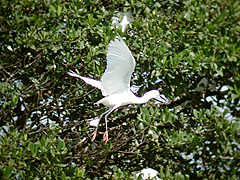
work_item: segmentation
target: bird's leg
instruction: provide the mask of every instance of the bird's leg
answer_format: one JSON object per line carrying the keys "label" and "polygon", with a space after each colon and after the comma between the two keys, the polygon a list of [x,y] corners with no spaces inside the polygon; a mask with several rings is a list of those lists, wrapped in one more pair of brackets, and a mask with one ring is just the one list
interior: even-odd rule
{"label": "bird's leg", "polygon": [[105,115],[105,124],[106,130],[103,135],[103,139],[106,144],[108,140],[108,135],[107,122],[107,116],[113,111],[111,111]]}
{"label": "bird's leg", "polygon": [[104,132],[103,139],[106,144],[108,141],[108,133],[107,122],[107,118],[109,114],[115,110],[118,106],[114,106],[113,108],[109,109],[105,116],[105,121],[106,131]]}
{"label": "bird's leg", "polygon": [[[96,137],[98,128],[100,123],[100,121],[103,116],[104,115],[109,113],[110,111],[111,113],[112,108],[108,110],[100,115],[98,124],[97,125],[95,130],[92,134],[92,138],[91,141],[94,141]],[[106,121],[105,120],[105,122],[106,122]]]}
{"label": "bird's leg", "polygon": [[97,133],[97,129],[92,133],[92,137],[91,141],[93,142],[95,140]]}
{"label": "bird's leg", "polygon": [[97,135],[97,131],[100,123],[100,121],[103,115],[107,113],[106,112],[108,112],[107,110],[105,113],[101,114],[99,118],[99,121],[94,132],[92,133],[92,137],[91,141],[93,142],[95,139]]}

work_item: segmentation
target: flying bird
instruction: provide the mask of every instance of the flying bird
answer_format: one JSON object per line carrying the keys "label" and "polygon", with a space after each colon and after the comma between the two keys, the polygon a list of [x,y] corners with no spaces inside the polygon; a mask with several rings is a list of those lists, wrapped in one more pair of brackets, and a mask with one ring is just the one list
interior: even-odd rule
{"label": "flying bird", "polygon": [[[103,96],[106,96],[100,100],[95,103],[98,104],[102,104],[110,109],[103,113],[99,117],[99,121],[105,115],[105,123],[106,129],[103,136],[103,139],[106,143],[108,140],[108,128],[107,124],[108,120],[107,119],[110,113],[111,113],[115,110],[121,106],[124,106],[130,104],[142,104],[147,102],[153,98],[159,101],[160,100],[155,98],[161,98],[160,94],[158,90],[152,90],[146,93],[141,97],[135,96],[130,89],[130,84],[131,76],[135,68],[136,62],[129,49],[122,38],[118,36],[113,40],[112,40],[108,46],[107,55],[106,60],[107,58],[107,66],[104,73],[99,81],[88,77],[81,76],[74,72],[68,72],[69,75],[83,80],[86,83],[92,86],[101,90]],[[93,134],[92,141],[96,138],[99,122],[98,122],[95,130]]]}

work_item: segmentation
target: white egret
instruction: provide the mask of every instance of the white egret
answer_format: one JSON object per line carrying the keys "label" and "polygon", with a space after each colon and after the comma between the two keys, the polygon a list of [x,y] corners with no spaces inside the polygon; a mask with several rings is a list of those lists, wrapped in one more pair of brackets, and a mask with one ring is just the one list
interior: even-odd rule
{"label": "white egret", "polygon": [[125,32],[128,25],[128,23],[129,25],[131,20],[130,17],[130,13],[126,13],[123,17],[121,22],[120,23],[122,30],[123,34]]}
{"label": "white egret", "polygon": [[139,177],[140,175],[141,179],[145,180],[146,179],[150,179],[161,180],[163,179],[161,179],[157,176],[159,173],[159,172],[151,168],[146,168],[142,169],[138,174],[137,172],[136,177]]}
{"label": "white egret", "polygon": [[[107,67],[100,81],[85,77],[79,75],[74,72],[70,72],[68,73],[70,76],[80,78],[88,84],[101,90],[103,96],[106,96],[102,99],[95,103],[98,104],[102,104],[110,109],[100,115],[99,120],[105,115],[105,122],[106,130],[103,136],[104,141],[107,142],[108,140],[108,136],[107,119],[108,115],[116,109],[122,106],[130,104],[140,104],[148,102],[151,99],[160,97],[160,94],[158,90],[152,90],[146,93],[141,97],[135,96],[130,89],[130,82],[131,76],[135,68],[135,60],[126,44],[120,36],[116,36],[115,40],[111,41],[108,47],[107,54]],[[96,126],[96,130],[94,131],[92,141],[96,138],[99,122]]]}
{"label": "white egret", "polygon": [[[132,19],[131,17],[131,13],[129,12],[125,12],[127,13],[118,13],[118,15],[113,17],[112,18],[112,26],[116,28],[122,27],[121,28],[123,34],[126,30],[128,25],[131,24]],[[122,18],[118,17],[121,16],[122,16]],[[121,23],[120,21],[121,18]]]}

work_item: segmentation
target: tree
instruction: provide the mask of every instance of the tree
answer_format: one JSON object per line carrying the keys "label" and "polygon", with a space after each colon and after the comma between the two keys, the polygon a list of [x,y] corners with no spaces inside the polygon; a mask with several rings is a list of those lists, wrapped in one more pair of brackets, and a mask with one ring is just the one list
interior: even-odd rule
{"label": "tree", "polygon": [[[72,179],[101,177],[118,179],[135,178],[131,173],[149,166],[159,171],[159,177],[163,179],[238,179],[240,175],[240,125],[239,121],[240,79],[240,45],[239,18],[240,5],[238,1],[231,0],[197,1],[193,0],[175,1],[128,1],[45,1],[21,1],[13,0],[11,1],[1,1],[1,36],[0,56],[1,62],[1,78],[0,123],[1,127],[0,148],[0,174],[3,179],[31,179],[35,178],[58,179],[72,178]],[[105,68],[106,47],[119,31],[111,26],[111,19],[118,12],[131,11],[134,18],[131,28],[123,35],[137,62],[136,70],[132,83],[140,86],[138,96],[151,89],[159,89],[170,100],[166,103],[156,104],[152,101],[144,105],[130,106],[121,109],[109,116],[110,138],[109,143],[104,144],[99,134],[95,142],[91,142],[91,129],[86,121],[97,116],[105,109],[92,104],[101,98],[101,93],[80,81],[69,77],[66,73],[71,70],[77,70],[81,75],[100,78]],[[104,124],[101,124],[100,131],[104,132]]]}

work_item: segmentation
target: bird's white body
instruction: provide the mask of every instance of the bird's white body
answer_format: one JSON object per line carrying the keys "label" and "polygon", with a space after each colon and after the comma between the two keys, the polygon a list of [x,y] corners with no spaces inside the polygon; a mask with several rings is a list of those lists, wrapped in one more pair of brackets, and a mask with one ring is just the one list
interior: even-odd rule
{"label": "bird's white body", "polygon": [[138,178],[140,175],[141,179],[146,180],[144,179],[149,179],[162,180],[157,176],[159,173],[159,172],[151,168],[145,168],[143,169],[138,173],[136,175]]}
{"label": "bird's white body", "polygon": [[[131,24],[132,19],[131,17],[131,13],[129,12],[125,12],[127,13],[119,13],[119,16],[122,16],[122,18],[116,16],[112,17],[112,26],[116,28],[122,27],[121,28],[122,32],[124,33],[126,30],[129,24]],[[121,18],[121,23],[120,21]]]}
{"label": "bird's white body", "polygon": [[131,90],[127,90],[122,92],[116,93],[115,93],[104,98],[98,101],[96,104],[102,104],[108,107],[110,107],[119,106],[117,107],[124,106],[130,104],[141,104],[145,103],[151,99],[151,97],[152,99],[154,94],[155,96],[153,97],[155,97],[159,96],[159,92],[155,90],[150,91],[147,93],[142,97],[138,97],[133,94]]}
{"label": "bird's white body", "polygon": [[129,23],[130,25],[129,14],[125,14],[122,19],[121,23],[120,23],[122,30],[122,32],[125,32],[128,25]]}
{"label": "bird's white body", "polygon": [[[102,105],[112,108],[110,107],[119,106],[123,106],[128,104],[132,104],[132,102],[136,100],[136,96],[134,96],[132,92],[127,90],[127,91],[122,92],[118,93],[115,93],[111,95],[107,96],[104,98],[98,101],[96,104],[104,104]],[[126,97],[128,98],[125,98]]]}
{"label": "bird's white body", "polygon": [[[102,104],[107,107],[109,107],[109,110],[102,114],[99,119],[104,115],[105,115],[106,132],[104,141],[108,141],[107,126],[107,116],[113,111],[119,107],[124,106],[130,104],[140,104],[145,103],[151,99],[156,98],[160,96],[159,91],[155,90],[152,90],[146,93],[141,97],[135,96],[130,89],[130,82],[131,76],[135,68],[135,60],[132,55],[129,49],[121,37],[118,36],[115,40],[111,41],[108,47],[107,56],[107,67],[100,81],[85,77],[79,75],[74,72],[67,73],[71,76],[76,77],[81,79],[87,83],[101,90],[103,96],[106,96],[95,104]],[[96,134],[94,134],[95,139]],[[98,124],[97,127],[98,129]]]}

